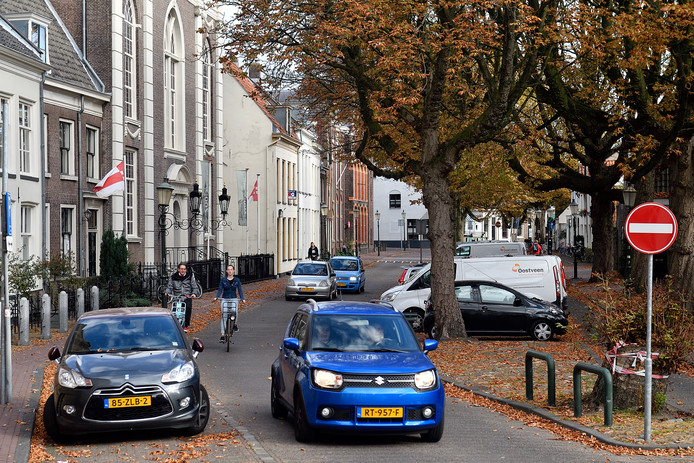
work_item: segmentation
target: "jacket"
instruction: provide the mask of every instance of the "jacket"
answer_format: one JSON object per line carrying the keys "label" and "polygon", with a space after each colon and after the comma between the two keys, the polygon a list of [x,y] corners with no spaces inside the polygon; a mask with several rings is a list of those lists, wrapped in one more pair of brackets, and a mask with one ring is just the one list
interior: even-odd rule
{"label": "jacket", "polygon": [[317,260],[319,256],[319,252],[318,248],[314,246],[315,247],[310,247],[308,251],[308,255],[307,257],[312,260]]}
{"label": "jacket", "polygon": [[182,278],[177,270],[170,278],[167,286],[166,293],[170,295],[177,296],[183,295],[184,296],[189,296],[197,293],[198,287],[192,272],[187,272],[185,276]]}
{"label": "jacket", "polygon": [[219,287],[216,298],[220,298],[220,294],[224,299],[231,298],[236,298],[238,292],[238,298],[243,300],[244,298],[240,280],[238,277],[234,277],[231,281],[225,276],[220,280]]}

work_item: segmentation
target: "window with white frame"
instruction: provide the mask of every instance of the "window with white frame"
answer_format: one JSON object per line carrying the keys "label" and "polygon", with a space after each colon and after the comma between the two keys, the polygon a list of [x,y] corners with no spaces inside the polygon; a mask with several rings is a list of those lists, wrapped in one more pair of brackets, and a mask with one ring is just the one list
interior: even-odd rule
{"label": "window with white frame", "polygon": [[124,116],[131,118],[136,118],[136,52],[136,31],[133,10],[133,6],[131,0],[125,0],[123,4],[123,98]]}
{"label": "window with white frame", "polygon": [[71,122],[65,121],[59,121],[60,163],[60,174],[71,175],[74,173],[73,169],[72,148],[73,126]]}
{"label": "window with white frame", "polygon": [[31,161],[31,106],[25,103],[19,103],[19,170],[23,173],[30,173],[32,168]]}
{"label": "window with white frame", "polygon": [[202,73],[202,122],[203,140],[211,140],[211,119],[210,115],[211,111],[211,95],[212,61],[211,57],[212,51],[209,40],[205,40],[206,49],[203,50]]}
{"label": "window with white frame", "polygon": [[183,111],[184,80],[183,75],[183,44],[180,24],[175,11],[171,10],[168,17],[165,30],[166,36],[164,58],[165,124],[166,136],[165,143],[166,147],[182,151],[184,142],[183,131],[184,118]]}
{"label": "window with white frame", "polygon": [[60,213],[61,211],[61,219],[60,223],[61,231],[61,250],[64,255],[72,251],[73,219],[73,207],[62,207]]}
{"label": "window with white frame", "polygon": [[22,243],[22,249],[21,251],[23,260],[29,260],[32,254],[32,228],[34,207],[30,205],[22,205],[20,209],[20,232]]}
{"label": "window with white frame", "polygon": [[86,165],[87,171],[86,173],[88,178],[96,179],[99,175],[99,157],[98,153],[99,141],[98,136],[100,135],[98,130],[87,126],[86,131]]}
{"label": "window with white frame", "polygon": [[399,209],[401,206],[401,194],[399,193],[390,193],[389,196],[389,208],[392,209]]}
{"label": "window with white frame", "polygon": [[131,150],[125,150],[125,157],[124,169],[125,179],[125,212],[126,234],[128,236],[135,236],[137,231],[136,210],[137,190],[136,165],[136,152]]}

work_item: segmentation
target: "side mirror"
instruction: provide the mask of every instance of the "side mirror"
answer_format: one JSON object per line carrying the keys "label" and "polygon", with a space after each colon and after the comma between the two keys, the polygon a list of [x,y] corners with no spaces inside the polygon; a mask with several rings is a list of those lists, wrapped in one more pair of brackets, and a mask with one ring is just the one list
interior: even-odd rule
{"label": "side mirror", "polygon": [[299,349],[299,340],[296,338],[285,338],[283,342],[284,348],[288,350],[298,351]]}
{"label": "side mirror", "polygon": [[333,272],[329,275],[332,277],[336,277],[336,273],[334,272]]}
{"label": "side mirror", "polygon": [[199,353],[203,351],[205,347],[204,348],[204,343],[198,338],[194,338],[193,342],[192,343],[192,348],[194,352]]}
{"label": "side mirror", "polygon": [[61,355],[59,349],[55,346],[54,346],[49,350],[48,355],[49,360],[53,361],[59,359]]}
{"label": "side mirror", "polygon": [[516,307],[519,307],[523,305],[523,301],[519,297],[515,297],[513,305]]}
{"label": "side mirror", "polygon": [[424,353],[427,353],[431,351],[436,350],[438,346],[438,342],[437,340],[429,339],[425,339],[424,342]]}

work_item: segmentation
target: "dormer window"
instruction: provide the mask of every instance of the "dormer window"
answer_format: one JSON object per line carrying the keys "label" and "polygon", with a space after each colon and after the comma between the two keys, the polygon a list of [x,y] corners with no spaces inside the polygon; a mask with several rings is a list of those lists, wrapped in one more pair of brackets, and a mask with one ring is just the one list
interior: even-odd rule
{"label": "dormer window", "polygon": [[46,38],[47,30],[46,26],[35,22],[31,22],[31,30],[30,39],[33,44],[38,48],[41,53],[41,57],[44,63],[48,63],[48,51]]}

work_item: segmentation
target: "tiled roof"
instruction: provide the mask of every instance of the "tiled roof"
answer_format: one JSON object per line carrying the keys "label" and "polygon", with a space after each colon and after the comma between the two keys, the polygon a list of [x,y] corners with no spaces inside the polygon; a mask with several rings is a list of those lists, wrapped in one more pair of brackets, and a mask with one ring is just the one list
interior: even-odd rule
{"label": "tiled roof", "polygon": [[250,79],[246,77],[242,77],[242,70],[236,65],[231,64],[231,74],[240,84],[253,100],[272,122],[277,131],[292,138],[296,138],[288,132],[270,112],[268,108],[270,105],[268,101],[261,95],[260,91]]}
{"label": "tiled roof", "polygon": [[49,0],[0,0],[0,14],[34,13],[53,20],[47,30],[47,36],[49,63],[52,69],[48,78],[50,78],[87,89],[100,92],[104,92],[104,85],[85,59],[53,7]]}
{"label": "tiled roof", "polygon": [[41,60],[39,51],[18,32],[5,18],[0,15],[0,46],[1,46],[23,55],[35,61],[42,62]]}

